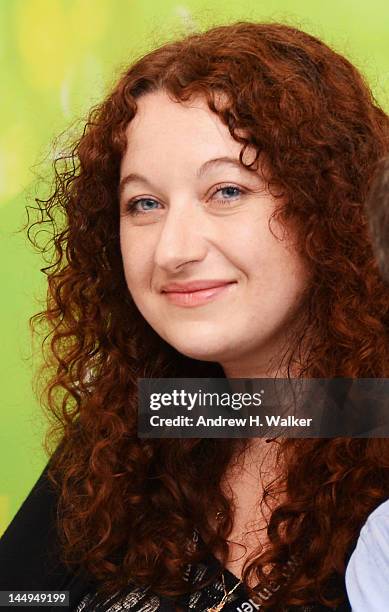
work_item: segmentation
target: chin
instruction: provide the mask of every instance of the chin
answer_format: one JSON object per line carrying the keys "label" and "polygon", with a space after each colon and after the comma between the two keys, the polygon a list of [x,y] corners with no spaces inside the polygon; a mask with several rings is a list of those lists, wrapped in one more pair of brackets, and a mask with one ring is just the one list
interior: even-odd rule
{"label": "chin", "polygon": [[[154,327],[155,331],[169,344],[180,353],[190,358],[202,361],[221,362],[226,355],[236,355],[239,350],[239,338],[235,342],[231,340],[231,329],[216,329],[216,321],[204,323],[197,320],[188,325],[188,321],[183,325],[178,324],[163,328]],[[225,341],[229,338],[228,342]]]}
{"label": "chin", "polygon": [[195,350],[191,349],[184,349],[184,350],[179,347],[175,347],[177,351],[183,355],[192,359],[200,361],[217,362],[221,360],[220,354],[215,352],[204,352],[204,349]]}
{"label": "chin", "polygon": [[223,357],[231,351],[231,347],[221,346],[220,341],[214,343],[208,338],[202,342],[201,336],[194,342],[182,342],[182,340],[177,342],[171,339],[167,339],[168,343],[172,345],[178,352],[190,358],[202,361],[219,362],[223,361]]}

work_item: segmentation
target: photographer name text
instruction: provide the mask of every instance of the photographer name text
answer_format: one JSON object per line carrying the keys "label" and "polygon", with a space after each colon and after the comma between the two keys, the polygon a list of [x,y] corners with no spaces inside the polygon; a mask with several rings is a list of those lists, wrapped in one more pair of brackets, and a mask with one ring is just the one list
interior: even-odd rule
{"label": "photographer name text", "polygon": [[271,415],[243,417],[236,418],[232,417],[223,417],[219,416],[214,418],[199,416],[196,418],[180,415],[172,418],[164,417],[157,415],[152,415],[149,420],[151,427],[246,427],[261,427],[265,425],[268,427],[310,427],[313,420],[312,418],[300,418],[290,415],[286,417]]}

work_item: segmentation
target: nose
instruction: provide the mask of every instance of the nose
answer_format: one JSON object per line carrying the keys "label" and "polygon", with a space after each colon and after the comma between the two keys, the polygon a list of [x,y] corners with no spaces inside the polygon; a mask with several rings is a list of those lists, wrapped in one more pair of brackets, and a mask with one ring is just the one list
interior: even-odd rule
{"label": "nose", "polygon": [[172,202],[169,209],[160,225],[161,229],[155,251],[154,258],[155,264],[159,267],[171,273],[175,272],[182,266],[187,263],[201,261],[205,256],[207,248],[207,241],[205,235],[205,220],[200,205],[182,201],[176,204]]}

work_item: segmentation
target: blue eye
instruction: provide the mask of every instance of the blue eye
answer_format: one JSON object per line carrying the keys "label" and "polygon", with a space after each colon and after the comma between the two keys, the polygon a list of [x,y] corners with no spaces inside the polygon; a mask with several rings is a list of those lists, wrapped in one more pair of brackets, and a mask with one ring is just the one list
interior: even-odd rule
{"label": "blue eye", "polygon": [[242,189],[234,185],[229,185],[221,186],[217,186],[212,195],[213,196],[220,192],[224,193],[223,197],[218,199],[223,202],[227,202],[233,200],[234,200],[244,194]]}
{"label": "blue eye", "polygon": [[227,197],[230,196],[235,196],[240,194],[241,192],[242,191],[238,188],[233,186],[228,186],[220,189],[220,191],[227,193]]}
{"label": "blue eye", "polygon": [[141,214],[147,214],[147,211],[151,211],[155,210],[155,208],[149,207],[142,208],[140,209],[136,206],[140,203],[157,204],[159,203],[150,198],[140,198],[135,200],[128,202],[126,209],[132,216],[135,216]]}

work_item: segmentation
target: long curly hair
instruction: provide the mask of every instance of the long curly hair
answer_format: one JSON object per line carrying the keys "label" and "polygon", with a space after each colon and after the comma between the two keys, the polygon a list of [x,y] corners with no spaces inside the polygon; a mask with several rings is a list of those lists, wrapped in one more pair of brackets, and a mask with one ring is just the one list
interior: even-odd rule
{"label": "long curly hair", "polygon": [[[179,102],[200,95],[228,128],[231,136],[245,147],[252,146],[267,159],[274,183],[287,195],[279,215],[281,222],[294,224],[300,250],[312,270],[302,330],[290,347],[289,362],[299,363],[298,377],[388,377],[388,295],[374,257],[364,205],[376,166],[389,150],[389,121],[355,66],[315,37],[283,24],[239,22],[184,36],[157,48],[131,65],[101,104],[92,108],[81,137],[54,162],[54,186],[48,199],[36,199],[39,218],[29,225],[29,238],[42,252],[50,247],[39,245],[35,231],[51,229],[52,260],[42,269],[48,280],[47,306],[30,320],[33,331],[43,326],[45,363],[37,376],[51,426],[47,443],[51,458],[49,475],[58,490],[58,526],[65,564],[74,569],[82,567],[96,582],[100,591],[110,593],[132,582],[151,586],[155,593],[174,597],[188,588],[182,577],[184,564],[199,561],[215,550],[226,560],[232,523],[232,506],[220,483],[235,453],[245,447],[245,440],[186,439],[150,440],[137,438],[137,379],[151,377],[224,377],[220,364],[189,359],[162,340],[139,313],[127,289],[120,252],[118,191],[120,162],[126,148],[125,129],[136,114],[139,97],[163,89]],[[262,605],[279,607],[316,601],[333,605],[342,595],[332,588],[334,577],[342,580],[347,557],[368,514],[389,494],[389,441],[385,439],[280,439],[276,441],[284,469],[266,490],[263,498],[282,490],[287,497],[272,510],[267,530],[267,545],[245,564],[243,579],[267,585],[270,567],[272,580],[281,580],[288,558],[301,559],[292,577]],[[197,524],[205,536],[196,551],[187,546]],[[224,509],[224,518],[214,526],[214,509]],[[223,107],[218,102],[218,93],[225,93]],[[301,349],[309,337],[309,352]]]}
{"label": "long curly hair", "polygon": [[377,168],[376,173],[367,201],[367,208],[371,231],[373,239],[373,243],[381,273],[386,282],[389,283],[389,157],[383,159]]}

